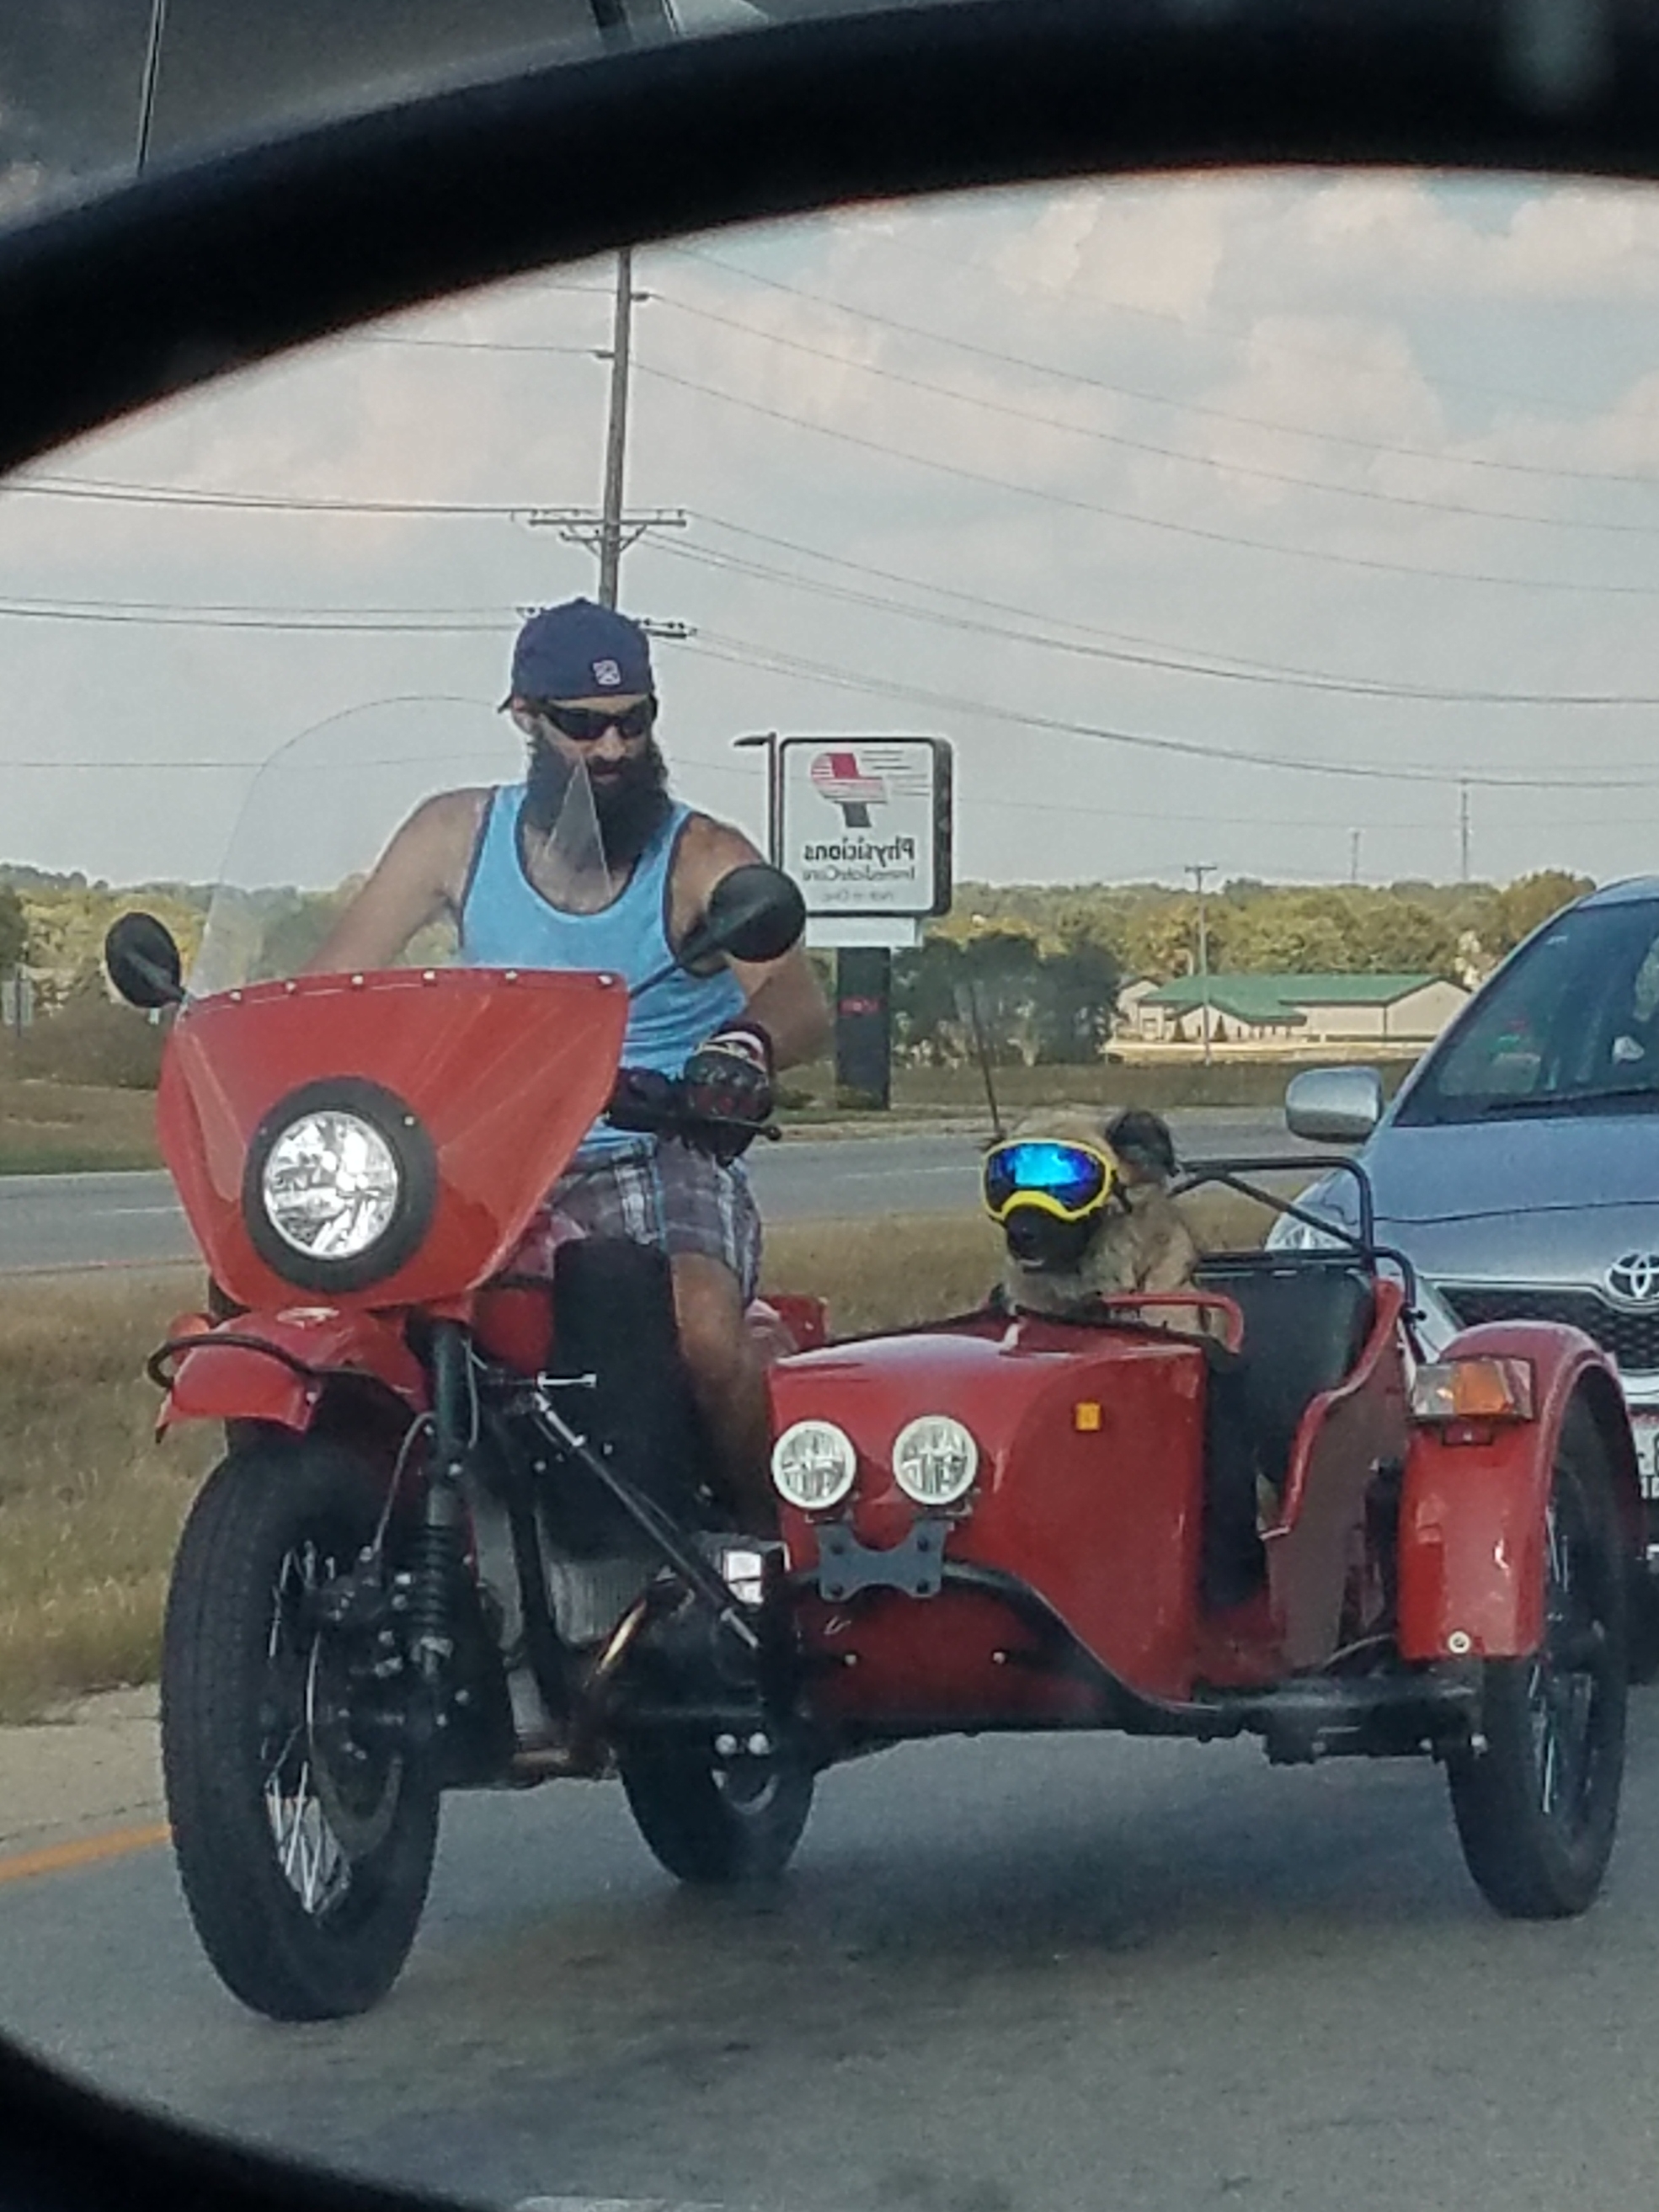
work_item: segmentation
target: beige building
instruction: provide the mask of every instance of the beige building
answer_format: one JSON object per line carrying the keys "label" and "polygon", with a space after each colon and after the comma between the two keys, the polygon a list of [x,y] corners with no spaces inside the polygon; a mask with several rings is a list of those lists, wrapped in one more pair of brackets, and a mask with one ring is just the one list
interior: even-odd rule
{"label": "beige building", "polygon": [[1125,1034],[1146,1042],[1202,1042],[1207,1008],[1212,1041],[1306,1045],[1326,1042],[1421,1045],[1437,1037],[1472,995],[1462,986],[1431,975],[1217,974],[1203,978],[1188,975],[1160,987],[1138,981],[1127,987],[1119,1001]]}

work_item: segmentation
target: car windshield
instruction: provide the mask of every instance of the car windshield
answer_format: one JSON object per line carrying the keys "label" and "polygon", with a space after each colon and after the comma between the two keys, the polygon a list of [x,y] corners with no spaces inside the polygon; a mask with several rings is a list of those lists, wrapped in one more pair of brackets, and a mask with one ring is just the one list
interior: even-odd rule
{"label": "car windshield", "polygon": [[637,46],[852,11],[871,0],[31,0],[9,8],[0,30],[0,228],[120,185],[139,173],[201,160],[236,143],[396,104],[489,75],[589,59],[622,43]]}
{"label": "car windshield", "polygon": [[1659,896],[1575,908],[1544,930],[1503,969],[1425,1066],[1397,1116],[1404,1125],[1519,1118],[1529,1115],[1626,1114],[1659,1110]]}
{"label": "car windshield", "polygon": [[[171,399],[9,479],[0,504],[0,2031],[125,2099],[380,2184],[530,2205],[724,2206],[727,2212],[1647,2210],[1655,1707],[1633,1705],[1621,1847],[1586,1919],[1527,1931],[1493,1918],[1466,1879],[1443,1775],[1430,1760],[1316,1759],[1337,1708],[1359,1714],[1389,1657],[1369,1624],[1398,1588],[1322,1526],[1322,1566],[1285,1595],[1296,1764],[1240,1741],[1152,1741],[1071,1724],[1099,1669],[1073,1666],[1057,1600],[1006,1613],[959,1478],[1097,1577],[1133,1571],[1165,1639],[1154,1695],[1182,1683],[1181,1607],[1146,1597],[1174,1556],[1196,1606],[1209,1467],[1199,1392],[1221,1374],[1276,1420],[1287,1455],[1297,1375],[1154,1341],[1140,1382],[1059,1370],[1027,1418],[966,1408],[908,1334],[859,1401],[917,1484],[811,1602],[828,1656],[801,1695],[854,1698],[870,1675],[868,1623],[900,1640],[918,1700],[937,1679],[938,1532],[959,1583],[974,1671],[944,1720],[906,1705],[934,1733],[836,1764],[785,1880],[680,1887],[614,1772],[578,1784],[528,1722],[514,1780],[446,1792],[441,1850],[396,1986],[351,2017],[257,2018],[220,1982],[198,1941],[169,1845],[158,1680],[179,1540],[211,1468],[306,1417],[313,1372],[295,1355],[245,1404],[199,1401],[159,1439],[161,1343],[220,1316],[228,1354],[247,1313],[209,1282],[156,1144],[164,1054],[270,1012],[287,1052],[346,1036],[313,1108],[271,1081],[190,1092],[198,1200],[253,1220],[277,1169],[336,1163],[403,1234],[422,1188],[418,1129],[364,1118],[426,1048],[399,1005],[471,994],[553,1000],[439,971],[225,996],[313,964],[397,830],[431,796],[512,787],[526,736],[498,706],[534,611],[612,596],[647,637],[669,789],[690,811],[817,872],[808,951],[836,1018],[817,1057],[775,1055],[782,1141],[752,1144],[708,1196],[655,1183],[635,1152],[611,1229],[673,1206],[717,1246],[757,1207],[766,1300],[828,1298],[835,1343],[791,1371],[845,1376],[872,1333],[967,1311],[1009,1257],[980,1197],[981,1140],[1063,1115],[1166,1115],[1182,1158],[1283,1152],[1286,1079],[1343,1058],[1401,1076],[1449,1037],[1409,1109],[1481,1121],[1586,1100],[1611,1114],[1659,1085],[1659,896],[1572,906],[1649,865],[1659,696],[1659,192],[1435,173],[1166,174],[863,204],[570,262],[347,331]],[[264,1632],[196,1670],[203,1710],[227,1712],[236,1685],[282,1672],[338,1823],[374,1859],[404,1742],[436,1761],[441,1709],[407,1699],[443,1672],[437,1607],[316,1572],[301,1545],[245,1565]],[[466,1397],[468,1446],[550,1405],[568,1425],[641,1409],[688,1424],[683,1395],[608,1364],[662,1343],[617,1288],[550,1364],[543,1270],[498,1285],[523,1378],[518,1398]],[[283,1330],[370,1313],[392,1402],[363,1388],[386,1478],[425,1467],[407,1363],[428,1358],[434,1315],[385,1320],[377,1277],[280,1276]],[[556,1555],[539,1622],[590,1608],[569,1680],[594,1701],[628,1656],[639,1591],[599,1540]],[[1329,1401],[1346,1454],[1304,1466],[1314,1512],[1364,1495],[1385,1534],[1413,1518],[1395,1449],[1403,1403]],[[771,1017],[676,973],[677,1039],[742,1106],[760,1092]],[[685,1796],[720,1836],[787,1800],[729,1726],[718,1666]],[[191,1003],[180,1020],[112,1001],[105,932],[141,908],[183,946]],[[1287,1297],[1273,1348],[1334,1388],[1371,1302]],[[1279,1633],[1276,1600],[1202,1614],[1200,1658],[1240,1685],[1227,1726],[1262,1692],[1236,1637]],[[270,1837],[263,1719],[194,1770]],[[262,1896],[327,1901],[336,1871],[296,1817]],[[810,1406],[802,1484],[866,1481],[875,1461]],[[538,1058],[492,1158],[528,1150],[567,1071]],[[465,1616],[525,1662],[536,1573]],[[538,889],[600,878],[563,793]],[[1260,1214],[1230,1191],[1188,1215],[1200,1243],[1249,1243]],[[1442,1452],[1440,1499],[1493,1476],[1503,1444]],[[1173,1437],[1188,1456],[1156,1522],[1133,1517]],[[662,886],[624,909],[653,953],[675,918]],[[1547,1717],[1522,1661],[1501,1677],[1517,1728]],[[1027,1492],[996,1439],[1019,1428],[1044,1459]],[[1277,1509],[1244,1455],[1243,1532]],[[1000,1734],[979,1700],[1066,1724]],[[1095,1542],[1087,1516],[1121,1510],[1134,1543]],[[1014,1364],[1000,1320],[972,1359]]]}

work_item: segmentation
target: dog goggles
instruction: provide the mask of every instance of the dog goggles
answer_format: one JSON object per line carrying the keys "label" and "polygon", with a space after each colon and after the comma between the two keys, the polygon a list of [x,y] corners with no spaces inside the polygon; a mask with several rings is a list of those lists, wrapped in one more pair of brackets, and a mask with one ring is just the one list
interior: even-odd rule
{"label": "dog goggles", "polygon": [[997,1146],[986,1157],[981,1176],[985,1209],[994,1220],[1003,1224],[1014,1206],[1029,1204],[1064,1221],[1078,1221],[1105,1203],[1117,1178],[1116,1164],[1109,1153],[1077,1142],[1047,1139],[1016,1139]]}

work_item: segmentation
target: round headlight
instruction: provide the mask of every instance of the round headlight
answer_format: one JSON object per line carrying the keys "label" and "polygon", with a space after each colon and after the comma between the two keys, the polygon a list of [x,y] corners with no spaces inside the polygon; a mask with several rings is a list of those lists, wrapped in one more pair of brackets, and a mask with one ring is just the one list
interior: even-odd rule
{"label": "round headlight", "polygon": [[795,1422],[779,1437],[773,1449],[771,1468],[774,1485],[785,1501],[805,1511],[822,1511],[840,1504],[852,1489],[857,1472],[857,1453],[851,1439],[837,1425],[820,1419]]}
{"label": "round headlight", "polygon": [[362,1116],[338,1109],[303,1114],[281,1132],[269,1148],[260,1178],[260,1196],[270,1224],[288,1247],[309,1258],[344,1261],[360,1257],[385,1235],[397,1213],[403,1187],[403,1170],[385,1134]]}
{"label": "round headlight", "polygon": [[943,1506],[957,1503],[971,1489],[978,1470],[979,1451],[972,1434],[959,1422],[945,1415],[924,1415],[908,1423],[895,1441],[892,1461],[895,1480],[905,1495],[921,1506]]}

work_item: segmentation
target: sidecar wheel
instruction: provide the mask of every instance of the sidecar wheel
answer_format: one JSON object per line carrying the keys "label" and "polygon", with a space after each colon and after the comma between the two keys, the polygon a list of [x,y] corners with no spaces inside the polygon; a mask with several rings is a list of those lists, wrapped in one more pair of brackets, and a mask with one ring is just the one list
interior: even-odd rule
{"label": "sidecar wheel", "polygon": [[774,1879],[785,1869],[800,1838],[812,1804],[816,1778],[811,1768],[787,1753],[725,1770],[701,1751],[658,1749],[629,1754],[621,1762],[622,1778],[635,1820],[646,1844],[665,1870],[687,1885],[720,1886]]}
{"label": "sidecar wheel", "polygon": [[1544,1641],[1537,1653],[1524,1659],[1488,1661],[1484,1668],[1484,1753],[1460,1753],[1448,1762],[1453,1809],[1468,1870],[1491,1905],[1507,1917],[1567,1917],[1587,1910],[1601,1887],[1616,1833],[1625,1756],[1630,1659],[1626,1563],[1607,1457],[1592,1420],[1582,1407],[1570,1407],[1559,1443],[1547,1526]]}
{"label": "sidecar wheel", "polygon": [[302,1437],[238,1446],[210,1477],[188,1520],[174,1568],[164,1627],[161,1746],[173,1845],[185,1901],[209,1960],[229,1990],[251,2008],[278,2020],[319,2020],[363,2012],[386,1992],[406,1960],[424,1904],[437,1838],[438,1794],[388,1729],[361,1732],[361,1703],[344,1636],[318,1621],[310,1597],[325,1581],[349,1567],[376,1532],[381,1486],[357,1455],[330,1442]]}

